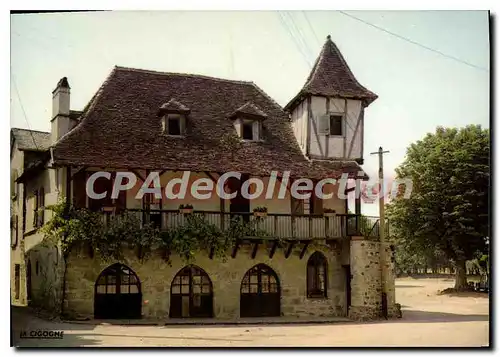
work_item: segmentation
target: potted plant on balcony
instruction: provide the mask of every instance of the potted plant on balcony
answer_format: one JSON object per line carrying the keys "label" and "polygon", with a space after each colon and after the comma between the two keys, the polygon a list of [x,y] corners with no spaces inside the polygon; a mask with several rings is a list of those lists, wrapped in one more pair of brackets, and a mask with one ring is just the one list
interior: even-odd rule
{"label": "potted plant on balcony", "polygon": [[181,204],[179,207],[179,209],[180,213],[185,214],[191,214],[193,211],[193,206],[190,204]]}
{"label": "potted plant on balcony", "polygon": [[324,218],[325,217],[334,217],[336,212],[335,210],[329,208],[325,208],[323,211]]}
{"label": "potted plant on balcony", "polygon": [[267,215],[267,207],[256,207],[253,211],[254,216],[259,217],[266,217]]}

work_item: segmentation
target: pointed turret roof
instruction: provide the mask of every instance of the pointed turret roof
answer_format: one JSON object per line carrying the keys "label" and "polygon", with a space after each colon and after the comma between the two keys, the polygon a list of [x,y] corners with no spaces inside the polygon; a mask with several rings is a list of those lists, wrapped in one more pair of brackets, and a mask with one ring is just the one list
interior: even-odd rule
{"label": "pointed turret roof", "polygon": [[359,83],[354,76],[338,48],[328,35],[325,43],[310,73],[304,86],[297,96],[284,108],[291,109],[300,98],[305,95],[317,95],[333,97],[352,98],[365,100],[367,106],[377,98],[377,95],[366,88]]}

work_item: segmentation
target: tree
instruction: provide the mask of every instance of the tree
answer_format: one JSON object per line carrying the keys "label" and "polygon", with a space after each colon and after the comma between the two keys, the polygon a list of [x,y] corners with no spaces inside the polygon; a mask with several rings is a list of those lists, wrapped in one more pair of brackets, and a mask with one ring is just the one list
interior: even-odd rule
{"label": "tree", "polygon": [[455,289],[466,288],[467,282],[465,264],[467,260],[475,258],[477,252],[485,252],[486,240],[489,235],[489,214],[488,210],[489,188],[489,155],[490,149],[489,130],[482,129],[480,125],[471,125],[461,129],[437,127],[435,134],[428,134],[424,139],[410,145],[405,160],[396,170],[397,178],[411,178],[413,182],[413,190],[410,198],[406,199],[400,195],[394,198],[387,208],[387,214],[391,223],[392,234],[398,237],[399,242],[410,251],[423,253],[431,250],[441,252],[454,264],[456,273]]}

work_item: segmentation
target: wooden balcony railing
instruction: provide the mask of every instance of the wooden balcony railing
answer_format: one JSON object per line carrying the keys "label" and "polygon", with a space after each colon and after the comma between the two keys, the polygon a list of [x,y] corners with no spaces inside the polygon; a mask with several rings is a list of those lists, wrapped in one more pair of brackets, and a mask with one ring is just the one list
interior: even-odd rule
{"label": "wooden balcony railing", "polygon": [[[238,218],[244,221],[252,223],[256,229],[263,230],[271,237],[275,238],[303,240],[310,239],[331,239],[357,235],[357,228],[364,235],[369,233],[367,229],[361,230],[359,228],[360,223],[359,216],[339,214],[327,217],[322,215],[293,215],[287,214],[269,213],[264,217],[255,217],[253,213],[240,213],[212,211],[193,211],[193,215],[202,216],[207,222],[212,224],[223,230],[229,227],[232,219]],[[187,221],[188,215],[182,213],[177,210],[151,210],[147,211],[130,209],[125,212],[136,215],[143,222],[153,222],[161,229],[175,228],[184,225]],[[104,219],[108,220],[116,213],[112,211],[103,211]],[[372,229],[370,235],[378,234],[378,229]]]}

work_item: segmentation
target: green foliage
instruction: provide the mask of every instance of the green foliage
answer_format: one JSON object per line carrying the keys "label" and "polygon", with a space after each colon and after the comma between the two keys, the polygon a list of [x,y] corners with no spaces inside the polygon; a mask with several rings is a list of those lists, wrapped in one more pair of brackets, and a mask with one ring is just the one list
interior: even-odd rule
{"label": "green foliage", "polygon": [[183,224],[160,231],[151,224],[142,224],[141,216],[143,212],[125,212],[115,216],[109,216],[106,223],[102,214],[83,209],[66,208],[64,200],[55,205],[48,207],[54,213],[52,217],[42,228],[46,240],[56,243],[60,241],[63,252],[67,254],[75,246],[89,248],[91,253],[98,253],[105,259],[123,259],[123,248],[137,249],[139,258],[143,259],[157,249],[163,250],[165,258],[168,262],[171,251],[177,253],[183,259],[188,262],[192,261],[197,251],[213,252],[214,256],[225,259],[225,255],[237,238],[267,236],[266,232],[257,228],[258,219],[246,223],[239,216],[232,219],[227,229],[223,230],[217,226],[206,221],[201,214],[186,215]]}
{"label": "green foliage", "polygon": [[228,152],[234,153],[233,152],[240,149],[242,145],[241,141],[235,134],[231,133],[227,133],[223,135],[224,136],[220,139],[220,143],[223,148]]}
{"label": "green foliage", "polygon": [[259,212],[263,213],[268,212],[268,211],[267,207],[261,206],[255,208],[254,207],[253,212]]}
{"label": "green foliage", "polygon": [[[411,198],[396,197],[387,207],[387,215],[391,223],[391,232],[397,243],[408,252],[425,257],[431,257],[441,253],[457,265],[457,278],[456,289],[467,283],[464,274],[466,260],[473,259],[478,251],[484,252],[488,234],[489,160],[490,145],[489,130],[482,129],[480,125],[471,125],[461,129],[438,127],[434,134],[429,134],[423,139],[411,145],[407,150],[406,160],[396,170],[397,178],[411,178],[413,182],[413,189]],[[462,276],[458,282],[458,274]]]}
{"label": "green foliage", "polygon": [[180,211],[182,209],[193,209],[193,205],[189,204],[181,204],[179,207]]}

